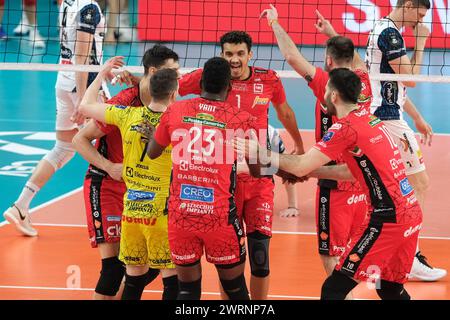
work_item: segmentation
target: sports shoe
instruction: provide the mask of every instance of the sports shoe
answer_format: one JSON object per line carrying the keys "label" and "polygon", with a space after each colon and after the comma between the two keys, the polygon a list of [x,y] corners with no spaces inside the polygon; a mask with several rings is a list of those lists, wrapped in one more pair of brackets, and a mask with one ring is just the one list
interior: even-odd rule
{"label": "sports shoe", "polygon": [[30,41],[31,41],[34,48],[36,48],[40,49],[45,48],[45,42],[43,38],[41,36],[37,28],[32,28],[30,31]]}
{"label": "sports shoe", "polygon": [[28,210],[20,210],[14,203],[11,207],[6,210],[3,214],[4,218],[11,224],[15,225],[17,230],[23,234],[32,237],[37,236],[38,233],[37,230],[32,227],[31,220],[29,215]]}
{"label": "sports shoe", "polygon": [[0,26],[0,39],[6,39],[7,37],[7,35],[2,26]]}
{"label": "sports shoe", "polygon": [[428,264],[426,257],[422,255],[419,250],[414,257],[413,265],[411,271],[409,275],[409,279],[413,279],[421,281],[436,281],[446,276],[448,272],[444,269],[434,268]]}
{"label": "sports shoe", "polygon": [[27,17],[25,13],[23,11],[21,20],[18,25],[13,31],[14,35],[19,36],[24,36],[29,34],[31,30],[31,28]]}

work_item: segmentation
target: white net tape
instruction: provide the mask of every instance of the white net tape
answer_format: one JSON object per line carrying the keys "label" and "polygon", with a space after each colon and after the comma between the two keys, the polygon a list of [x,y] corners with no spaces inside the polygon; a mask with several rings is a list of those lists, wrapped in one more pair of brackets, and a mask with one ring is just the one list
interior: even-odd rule
{"label": "white net tape", "polygon": [[[56,71],[89,72],[99,72],[103,66],[95,65],[67,65],[53,64],[31,63],[0,63],[0,70],[34,71]],[[418,82],[441,83],[450,83],[450,76],[432,75],[418,75],[396,74],[381,74],[377,75],[372,75],[371,80],[388,81],[413,81]],[[276,70],[281,78],[302,78],[297,72],[289,70]],[[125,66],[123,69],[135,74],[142,74],[144,70],[142,66]],[[184,74],[194,70],[197,68],[182,68],[180,73]]]}

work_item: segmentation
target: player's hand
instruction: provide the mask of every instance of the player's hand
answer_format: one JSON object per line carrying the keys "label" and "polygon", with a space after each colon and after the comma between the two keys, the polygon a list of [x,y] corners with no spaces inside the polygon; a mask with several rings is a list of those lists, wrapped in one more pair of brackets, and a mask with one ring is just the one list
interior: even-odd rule
{"label": "player's hand", "polygon": [[86,118],[79,110],[79,104],[81,103],[81,99],[78,99],[78,101],[74,110],[70,118],[71,121],[79,126],[80,126],[85,122]]}
{"label": "player's hand", "polygon": [[323,34],[329,37],[330,38],[336,36],[338,36],[338,34],[334,29],[329,20],[325,19],[322,15],[318,10],[316,10],[316,14],[318,18],[316,23],[314,25],[319,33]]}
{"label": "player's hand", "polygon": [[270,5],[271,9],[266,9],[261,13],[260,18],[260,19],[266,16],[268,22],[270,23],[270,22],[278,19],[278,13],[276,8],[271,4]]}
{"label": "player's hand", "polygon": [[117,69],[123,67],[124,63],[123,59],[125,58],[122,56],[115,56],[106,61],[102,67],[101,71],[99,72],[99,76],[100,76],[104,79],[109,79],[114,78],[114,73],[113,75],[112,70]]}
{"label": "player's hand", "polygon": [[119,84],[120,86],[125,84],[126,85],[130,87],[138,85],[142,78],[143,77],[139,77],[132,74],[128,71],[124,70],[125,71],[120,72],[113,77],[110,81],[112,85],[114,85]]}
{"label": "player's hand", "polygon": [[141,133],[141,141],[145,143],[148,143],[152,138],[153,140],[153,135],[155,131],[156,130],[154,126],[147,121],[144,121],[136,127],[136,131],[140,133]]}
{"label": "player's hand", "polygon": [[250,131],[250,139],[244,139],[236,136],[233,140],[233,146],[235,151],[237,152],[238,156],[243,155],[247,159],[252,160],[256,160],[262,164],[267,164],[271,162],[267,154],[269,152],[261,152],[261,147],[258,142],[256,134],[252,131]]}
{"label": "player's hand", "polygon": [[113,179],[117,181],[122,181],[122,176],[123,164],[121,163],[113,163],[111,162],[108,166],[105,171],[107,171],[108,175]]}
{"label": "player's hand", "polygon": [[284,209],[280,211],[280,217],[285,218],[298,217],[299,215],[299,210],[297,208],[293,207],[289,207],[289,208]]}
{"label": "player's hand", "polygon": [[421,143],[425,144],[426,145],[431,146],[433,134],[433,132],[432,128],[422,117],[415,121],[415,124],[416,128],[421,135]]}
{"label": "player's hand", "polygon": [[416,39],[417,40],[419,41],[420,40],[424,42],[426,42],[426,41],[430,34],[430,30],[428,28],[424,23],[420,22],[413,28],[413,33]]}

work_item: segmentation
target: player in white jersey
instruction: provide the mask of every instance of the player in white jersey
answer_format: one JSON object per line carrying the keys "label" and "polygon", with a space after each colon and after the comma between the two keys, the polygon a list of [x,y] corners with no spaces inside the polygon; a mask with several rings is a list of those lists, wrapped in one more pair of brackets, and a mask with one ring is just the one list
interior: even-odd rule
{"label": "player in white jersey", "polygon": [[[387,16],[377,21],[369,36],[366,54],[366,63],[368,67],[370,76],[386,73],[399,74],[420,74],[420,68],[423,58],[423,54],[429,31],[422,21],[430,6],[430,0],[398,0],[396,8]],[[425,195],[429,185],[429,178],[426,171],[421,151],[413,130],[408,125],[403,118],[403,111],[407,112],[414,121],[417,129],[424,137],[425,142],[431,144],[432,128],[425,121],[406,94],[406,87],[415,87],[415,81],[398,82],[394,81],[371,81],[373,96],[371,107],[371,112],[383,121],[399,148],[406,170],[406,174],[415,191],[419,204],[424,212]],[[418,249],[416,255],[410,277],[425,281],[435,281],[446,276],[446,270],[434,268],[427,263],[425,258]],[[415,36],[415,48],[411,59],[407,56],[405,43],[400,31],[405,27],[411,27]]]}
{"label": "player in white jersey", "polygon": [[[30,178],[25,185],[19,197],[12,206],[4,212],[5,219],[14,224],[20,233],[29,236],[37,236],[37,231],[32,227],[28,212],[31,201],[37,193],[58,169],[62,168],[75,154],[75,150],[72,144],[72,139],[85,119],[78,111],[79,105],[89,83],[88,78],[93,80],[96,76],[78,72],[59,72],[56,85],[56,142],[53,148],[40,162]],[[59,20],[60,26],[60,64],[100,64],[102,60],[102,44],[105,31],[104,17],[96,1],[90,0],[65,0],[61,3]]]}
{"label": "player in white jersey", "polygon": [[[292,217],[296,217],[300,214],[297,205],[297,194],[296,185],[287,181],[283,181],[284,186],[286,191],[288,204],[287,208],[280,210],[280,217],[287,218]],[[274,151],[281,154],[285,152],[285,146],[277,129],[276,129],[270,125],[268,127],[268,138],[270,142],[271,148]]]}

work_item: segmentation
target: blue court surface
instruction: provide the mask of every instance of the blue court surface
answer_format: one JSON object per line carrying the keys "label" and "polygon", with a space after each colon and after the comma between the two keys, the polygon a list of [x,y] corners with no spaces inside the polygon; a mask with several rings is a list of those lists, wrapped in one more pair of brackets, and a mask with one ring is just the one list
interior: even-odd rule
{"label": "blue court surface", "polygon": [[[56,81],[56,72],[20,71],[0,71],[0,185],[3,192],[0,201],[1,212],[16,199],[35,166],[45,153],[52,148],[54,140],[55,100],[54,86]],[[14,37],[11,32],[20,19],[20,1],[6,1],[6,9],[3,23],[10,39],[0,41],[0,62],[24,62],[57,63],[59,46],[57,29],[53,27],[40,27],[41,34],[49,39],[47,47],[42,50],[34,49],[27,38]],[[423,83],[408,91],[409,95],[425,118],[433,127],[436,134],[450,134],[450,110],[448,100],[450,96],[450,84],[439,84]],[[34,207],[81,186],[87,165],[78,154],[63,170],[59,171],[34,199],[32,205]],[[283,79],[289,103],[295,111],[300,129],[314,129],[314,107],[315,99],[303,79]],[[191,67],[200,65],[208,58],[220,52],[215,45],[192,45],[175,44],[174,49],[180,54],[182,66]],[[110,45],[105,47],[105,56],[126,55],[128,65],[138,65],[143,52],[153,44],[136,42],[131,44]],[[287,68],[276,47],[255,47],[255,65],[267,67],[271,58],[270,67],[274,69]],[[39,5],[38,23],[44,21],[46,25],[57,25],[57,8],[52,1],[38,1]],[[448,55],[441,52],[426,52],[426,63],[432,62],[433,65],[442,65]],[[317,65],[322,65],[323,49],[305,48],[301,51],[310,59],[317,60]],[[425,73],[438,74],[450,74],[447,68],[436,67],[436,71],[430,68],[425,69]],[[282,127],[272,109],[269,122],[276,127]],[[117,94],[118,88],[113,88],[112,92]]]}

